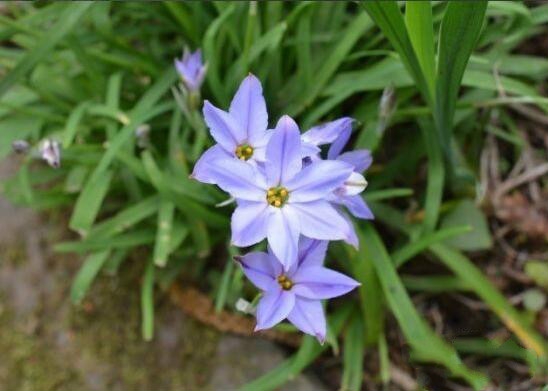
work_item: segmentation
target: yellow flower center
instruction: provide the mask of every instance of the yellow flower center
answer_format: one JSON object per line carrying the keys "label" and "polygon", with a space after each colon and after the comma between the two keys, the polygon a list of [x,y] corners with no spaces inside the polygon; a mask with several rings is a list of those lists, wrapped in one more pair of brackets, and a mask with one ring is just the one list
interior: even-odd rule
{"label": "yellow flower center", "polygon": [[284,275],[280,275],[277,279],[278,283],[279,283],[283,290],[289,290],[292,288],[293,284],[293,283],[288,277]]}
{"label": "yellow flower center", "polygon": [[283,187],[271,187],[267,192],[267,201],[271,206],[278,207],[282,207],[288,199],[289,195],[289,193],[287,189]]}
{"label": "yellow flower center", "polygon": [[252,147],[248,144],[242,144],[237,147],[235,151],[235,155],[241,160],[247,161],[248,159],[252,157],[253,153],[254,152]]}

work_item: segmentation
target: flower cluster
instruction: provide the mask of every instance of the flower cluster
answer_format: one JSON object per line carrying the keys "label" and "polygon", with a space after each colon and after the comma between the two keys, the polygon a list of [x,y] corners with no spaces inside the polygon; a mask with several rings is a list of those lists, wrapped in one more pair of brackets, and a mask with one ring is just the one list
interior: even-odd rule
{"label": "flower cluster", "polygon": [[[215,184],[228,193],[237,202],[231,221],[232,245],[246,248],[267,239],[269,253],[251,253],[237,259],[245,274],[264,294],[257,307],[257,330],[271,327],[286,318],[302,331],[315,336],[321,341],[325,340],[326,323],[321,300],[339,296],[352,290],[359,284],[351,278],[322,266],[328,242],[332,240],[343,240],[357,247],[358,241],[348,212],[358,218],[371,219],[372,214],[360,195],[367,185],[363,173],[371,163],[371,154],[364,150],[341,153],[351,136],[353,119],[344,118],[310,129],[302,134],[294,120],[286,115],[281,117],[274,129],[269,129],[267,109],[260,81],[251,74],[244,79],[226,112],[205,101],[203,111],[205,122],[216,144],[207,150],[196,163],[192,177],[204,183]],[[322,158],[321,146],[330,145],[326,157]]]}

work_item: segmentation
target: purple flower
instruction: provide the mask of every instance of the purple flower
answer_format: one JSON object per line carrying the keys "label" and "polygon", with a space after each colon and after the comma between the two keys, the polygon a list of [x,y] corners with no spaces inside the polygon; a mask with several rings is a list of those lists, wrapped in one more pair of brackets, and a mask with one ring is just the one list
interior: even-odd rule
{"label": "purple flower", "polygon": [[[371,211],[363,199],[360,194],[367,187],[367,182],[362,173],[372,164],[372,159],[370,151],[363,149],[340,154],[348,142],[350,138],[354,121],[352,118],[344,117],[337,120],[313,127],[302,135],[303,142],[312,145],[318,146],[327,144],[331,144],[327,154],[327,159],[342,161],[351,164],[354,168],[353,172],[346,181],[344,185],[338,188],[330,195],[329,200],[336,204],[345,206],[354,217],[365,219],[373,219],[374,217]],[[308,156],[312,160],[319,159],[319,155]]]}
{"label": "purple flower", "polygon": [[265,155],[266,145],[273,131],[267,131],[268,121],[268,115],[260,81],[254,76],[250,74],[242,82],[232,101],[228,113],[212,105],[209,101],[205,102],[203,110],[204,118],[212,136],[217,144],[207,150],[196,163],[192,176],[199,181],[207,183],[216,183],[211,174],[211,163],[219,159],[233,159],[256,165],[265,161]]}
{"label": "purple flower", "polygon": [[328,144],[332,144],[331,148],[335,154],[338,149],[338,154],[344,148],[350,137],[353,124],[355,120],[349,117],[345,117],[323,124],[318,125],[309,129],[309,130],[302,134],[303,143],[309,145],[318,147],[319,146]]}
{"label": "purple flower", "polygon": [[343,295],[360,285],[357,281],[333,270],[323,267],[323,263],[327,247],[327,242],[302,238],[299,244],[298,261],[288,270],[284,270],[278,260],[273,254],[260,252],[251,253],[236,259],[240,264],[244,273],[255,286],[263,291],[263,295],[257,306],[257,320],[256,331],[272,327],[286,318],[303,332],[315,336],[322,344],[325,340],[326,332],[326,321],[321,301]]}
{"label": "purple flower", "polygon": [[300,133],[296,124],[289,116],[283,116],[279,121],[266,148],[264,168],[260,166],[253,166],[236,159],[219,159],[210,165],[209,174],[216,184],[237,200],[237,207],[232,216],[232,241],[235,246],[245,247],[255,244],[266,237],[273,252],[287,270],[296,262],[299,235],[321,240],[349,240],[353,235],[353,227],[326,199],[334,190],[342,186],[354,169],[351,165],[342,161],[316,161],[303,168]]}
{"label": "purple flower", "polygon": [[182,79],[183,82],[189,91],[198,91],[203,83],[207,69],[207,65],[204,65],[202,61],[202,54],[200,48],[191,54],[187,48],[185,48],[183,54],[182,60],[176,59],[174,60],[176,69]]}

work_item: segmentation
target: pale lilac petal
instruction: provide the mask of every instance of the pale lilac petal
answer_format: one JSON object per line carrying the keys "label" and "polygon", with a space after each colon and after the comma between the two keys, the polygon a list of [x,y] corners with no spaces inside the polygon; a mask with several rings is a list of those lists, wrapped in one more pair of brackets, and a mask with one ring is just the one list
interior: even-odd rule
{"label": "pale lilac petal", "polygon": [[221,146],[217,144],[205,151],[196,163],[193,170],[192,177],[200,182],[214,184],[215,182],[211,175],[210,168],[210,164],[215,161],[219,159],[230,159],[234,156],[226,152]]}
{"label": "pale lilac petal", "polygon": [[311,143],[306,142],[302,142],[301,147],[301,154],[303,159],[309,157],[316,157],[321,151],[321,149],[315,145]]}
{"label": "pale lilac petal", "polygon": [[267,181],[269,186],[277,186],[290,180],[302,168],[301,147],[300,133],[297,124],[288,116],[283,116],[279,121],[269,142],[266,148],[266,165]]}
{"label": "pale lilac petal", "polygon": [[349,224],[335,209],[329,202],[322,200],[304,203],[297,203],[285,206],[291,206],[297,213],[300,224],[300,228],[302,235],[310,238],[322,240],[343,240],[347,239],[352,228]]}
{"label": "pale lilac petal", "polygon": [[209,163],[209,174],[211,179],[222,189],[230,194],[237,199],[261,202],[266,202],[266,185],[264,179],[258,170],[251,165],[237,159],[219,159]]}
{"label": "pale lilac petal", "polygon": [[276,279],[282,272],[281,264],[275,258],[268,254],[263,252],[253,252],[241,257],[236,258],[236,260],[240,265],[246,277],[258,288],[264,291],[273,289],[278,283]]}
{"label": "pale lilac petal", "polygon": [[297,215],[291,205],[286,205],[281,208],[270,207],[272,212],[269,218],[267,233],[268,243],[273,253],[282,264],[285,270],[289,270],[292,265],[296,263],[298,254],[298,242],[300,230],[300,224]]}
{"label": "pale lilac petal", "polygon": [[203,113],[205,121],[210,130],[212,137],[229,153],[234,153],[238,145],[240,145],[245,139],[245,134],[235,121],[230,114],[212,105],[209,101],[205,101],[203,109]]}
{"label": "pale lilac petal", "polygon": [[309,267],[302,267],[297,270],[295,274],[291,277],[294,284],[292,290],[295,295],[311,299],[329,299],[343,295],[360,285],[357,281],[343,274],[324,267],[314,266]]}
{"label": "pale lilac petal", "polygon": [[275,289],[265,291],[257,307],[257,323],[255,331],[270,328],[272,327],[286,318],[293,308],[295,303],[295,295],[290,291],[283,290],[279,286]]}
{"label": "pale lilac petal", "polygon": [[348,117],[345,117],[323,124],[313,127],[304,133],[302,136],[303,141],[311,143],[316,146],[328,144],[332,143],[340,137],[341,133],[347,130],[351,131],[354,120]]}
{"label": "pale lilac petal", "polygon": [[237,123],[244,131],[246,136],[246,140],[252,145],[263,137],[268,125],[268,118],[266,106],[260,81],[255,76],[250,74],[242,82],[231,103],[229,110],[230,113]]}
{"label": "pale lilac petal", "polygon": [[286,318],[299,329],[305,333],[316,337],[320,343],[324,344],[326,333],[326,320],[322,304],[319,300],[312,300],[300,297],[296,297],[293,309]]}
{"label": "pale lilac petal", "polygon": [[304,202],[321,199],[334,190],[344,184],[345,180],[352,174],[353,168],[349,164],[337,161],[318,161],[309,165],[303,169],[289,181],[284,184],[290,193],[289,200],[291,203],[298,202]]}
{"label": "pale lilac petal", "polygon": [[253,156],[253,160],[263,163],[266,159],[266,147],[269,141],[273,134],[273,130],[268,130],[263,133],[261,137],[256,140],[251,144],[254,149]]}
{"label": "pale lilac petal", "polygon": [[232,242],[235,246],[242,247],[250,246],[264,239],[267,235],[268,221],[270,214],[269,205],[265,202],[252,202],[239,200],[237,208],[234,210],[231,221]]}
{"label": "pale lilac petal", "polygon": [[337,157],[337,160],[343,161],[349,163],[354,167],[354,171],[360,173],[368,169],[372,162],[372,157],[370,151],[362,149],[363,150],[357,150],[343,153]]}
{"label": "pale lilac petal", "polygon": [[347,213],[338,208],[336,208],[339,212],[342,217],[347,221],[348,225],[350,228],[347,238],[346,237],[345,242],[351,245],[356,249],[360,248],[359,247],[359,239],[353,225],[353,223],[350,217]]}
{"label": "pale lilac petal", "polygon": [[302,235],[299,244],[299,253],[298,257],[299,263],[299,267],[316,266],[322,266],[326,255],[328,245],[328,241],[317,240],[308,238]]}
{"label": "pale lilac petal", "polygon": [[370,220],[374,219],[374,215],[363,199],[360,195],[356,195],[352,196],[348,196],[340,197],[339,200],[340,203],[348,208],[349,212],[354,216],[358,218]]}
{"label": "pale lilac petal", "polygon": [[352,132],[351,126],[341,131],[340,135],[333,142],[329,148],[327,156],[328,159],[336,159],[340,155],[342,151],[345,147],[349,140]]}

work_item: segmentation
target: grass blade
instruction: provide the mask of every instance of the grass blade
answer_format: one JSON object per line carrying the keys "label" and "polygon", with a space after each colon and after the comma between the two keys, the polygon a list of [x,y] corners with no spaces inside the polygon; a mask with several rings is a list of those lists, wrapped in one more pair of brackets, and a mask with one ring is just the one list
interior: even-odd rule
{"label": "grass blade", "polygon": [[94,253],[87,257],[73,281],[70,292],[71,301],[75,304],[79,304],[86,294],[95,278],[107,260],[110,254],[110,250]]}
{"label": "grass blade", "polygon": [[380,238],[372,226],[366,225],[360,235],[366,245],[362,251],[369,252],[389,306],[397,320],[399,325],[412,349],[412,357],[420,361],[437,363],[444,366],[455,376],[463,378],[476,390],[483,389],[487,383],[487,379],[482,375],[467,368],[460,359],[456,351],[436,334],[420,316],[406,291]]}
{"label": "grass blade", "polygon": [[166,265],[170,252],[170,248],[172,233],[174,213],[175,207],[173,203],[166,200],[162,200],[158,214],[158,224],[157,233],[154,250],[154,264],[159,267],[163,267]]}
{"label": "grass blade", "polygon": [[473,2],[463,1],[452,1],[448,3],[442,22],[440,31],[436,91],[436,100],[434,116],[442,145],[448,157],[450,157],[450,143],[452,132],[452,124],[458,93],[465,69],[471,54],[477,43],[482,26],[487,5],[487,1],[482,0]]}
{"label": "grass blade", "polygon": [[434,38],[431,1],[422,1],[407,1],[405,12],[405,23],[408,31],[409,37],[416,54],[418,60],[427,83],[430,96],[434,96],[435,90],[435,75],[436,71],[434,47],[435,43]]}
{"label": "grass blade", "polygon": [[415,52],[407,31],[405,22],[396,1],[385,1],[381,2],[371,1],[362,1],[362,5],[384,34],[398,53],[405,67],[414,80],[423,97],[428,103],[432,102],[433,98],[429,93],[428,84],[422,71],[421,66]]}
{"label": "grass blade", "polygon": [[69,223],[69,227],[73,230],[79,232],[82,236],[86,236],[96,218],[105,197],[108,191],[113,174],[110,170],[101,175],[94,180],[90,180],[86,185],[85,189],[79,196]]}
{"label": "grass blade", "polygon": [[152,340],[154,332],[154,273],[155,269],[154,262],[149,261],[146,267],[141,290],[141,301],[142,323],[142,336],[145,341],[149,341]]}
{"label": "grass blade", "polygon": [[58,19],[55,25],[49,29],[50,33],[45,35],[36,43],[35,47],[24,55],[15,66],[0,82],[0,97],[6,93],[13,85],[32,70],[35,65],[42,61],[65,36],[74,28],[85,13],[95,2],[87,1],[66,3],[66,6],[60,14]]}
{"label": "grass blade", "polygon": [[360,316],[354,316],[347,329],[344,341],[343,362],[343,370],[340,391],[360,391],[363,380],[363,377],[364,343],[363,325]]}
{"label": "grass blade", "polygon": [[548,359],[548,349],[544,340],[528,323],[524,321],[518,312],[492,284],[471,261],[459,252],[441,244],[434,244],[429,249],[450,269],[464,282],[496,313],[505,325],[519,338],[523,345],[534,352],[541,359],[545,361]]}

